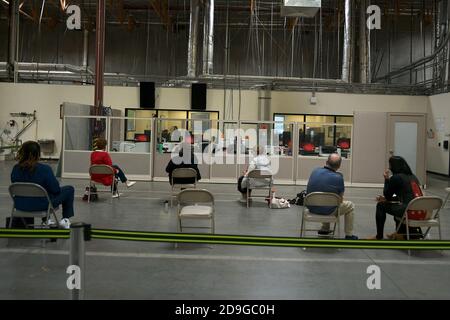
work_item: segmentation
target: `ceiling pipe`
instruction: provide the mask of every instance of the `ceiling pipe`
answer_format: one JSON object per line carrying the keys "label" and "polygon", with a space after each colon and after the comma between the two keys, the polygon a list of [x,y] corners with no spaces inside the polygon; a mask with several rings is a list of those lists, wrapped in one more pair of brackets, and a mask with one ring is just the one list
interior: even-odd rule
{"label": "ceiling pipe", "polygon": [[96,30],[96,45],[95,68],[95,94],[94,98],[95,112],[96,116],[101,114],[101,108],[103,107],[104,75],[104,58],[105,36],[105,0],[98,0],[97,3]]}
{"label": "ceiling pipe", "polygon": [[10,0],[9,11],[10,20],[9,29],[9,44],[8,57],[10,77],[14,79],[14,82],[17,82],[17,73],[15,69],[16,67],[16,63],[18,60],[18,48],[17,48],[19,41],[19,21],[20,21],[19,17],[20,11],[19,0]]}
{"label": "ceiling pipe", "polygon": [[345,4],[344,13],[345,17],[344,32],[343,57],[342,74],[342,81],[349,83],[350,82],[351,66],[351,50],[352,52],[351,43],[351,0],[345,0]]}
{"label": "ceiling pipe", "polygon": [[214,39],[214,0],[205,0],[204,24],[203,41],[203,74],[206,75],[213,74],[213,61]]}
{"label": "ceiling pipe", "polygon": [[368,52],[368,43],[367,38],[368,40],[366,21],[366,9],[367,7],[366,0],[361,0],[359,9],[360,13],[360,19],[359,32],[360,36],[359,43],[360,52],[359,50],[360,62],[360,82],[364,84],[368,83],[369,79]]}
{"label": "ceiling pipe", "polygon": [[199,10],[200,12],[199,0],[190,0],[190,28],[189,33],[188,54],[187,76],[193,78],[196,76],[197,62],[198,32],[199,24]]}

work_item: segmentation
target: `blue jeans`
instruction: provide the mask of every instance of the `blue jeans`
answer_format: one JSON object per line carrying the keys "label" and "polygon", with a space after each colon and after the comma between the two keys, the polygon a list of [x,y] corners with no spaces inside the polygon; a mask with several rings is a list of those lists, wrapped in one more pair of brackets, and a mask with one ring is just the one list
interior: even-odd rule
{"label": "blue jeans", "polygon": [[116,177],[118,177],[122,183],[124,183],[128,180],[127,179],[124,173],[120,167],[116,165],[111,166],[117,170]]}
{"label": "blue jeans", "polygon": [[62,205],[62,214],[63,218],[69,218],[73,216],[74,216],[74,210],[73,206],[74,200],[74,195],[75,191],[73,186],[63,186],[62,188],[61,186],[61,191],[58,195],[54,195],[50,196],[50,199],[54,208],[56,209],[59,205]]}

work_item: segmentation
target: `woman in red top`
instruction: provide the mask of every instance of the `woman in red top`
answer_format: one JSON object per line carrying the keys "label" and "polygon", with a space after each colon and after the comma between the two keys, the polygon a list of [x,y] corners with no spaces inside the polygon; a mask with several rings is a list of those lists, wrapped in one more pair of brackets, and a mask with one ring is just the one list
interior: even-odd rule
{"label": "woman in red top", "polygon": [[[126,183],[127,187],[133,186],[136,182],[132,181],[128,181],[124,173],[120,167],[112,164],[111,158],[109,154],[106,150],[107,143],[105,139],[99,137],[96,144],[97,150],[91,153],[91,165],[100,165],[102,164],[111,166],[116,170],[116,175],[122,183]],[[109,186],[113,184],[113,180],[111,176],[100,174],[92,174],[92,180],[96,182],[101,183],[106,186]],[[119,197],[115,190],[114,197]]]}

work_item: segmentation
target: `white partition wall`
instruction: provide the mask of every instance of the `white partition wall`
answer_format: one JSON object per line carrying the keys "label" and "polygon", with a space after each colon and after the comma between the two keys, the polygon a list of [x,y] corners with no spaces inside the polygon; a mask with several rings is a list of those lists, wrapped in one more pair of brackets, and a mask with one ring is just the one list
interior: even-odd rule
{"label": "white partition wall", "polygon": [[[270,158],[275,184],[305,185],[314,169],[325,165],[329,154],[334,152],[341,153],[343,160],[340,170],[347,185],[354,186],[381,186],[383,169],[389,156],[387,149],[387,137],[388,115],[384,113],[356,113],[354,118],[355,124],[355,132],[352,124],[332,123],[266,121],[237,121],[147,118],[92,116],[65,116],[63,122],[64,133],[63,138],[62,177],[67,178],[87,178],[94,137],[104,137],[108,142],[108,149],[114,163],[123,168],[129,178],[144,181],[168,181],[168,175],[165,170],[174,150],[176,151],[182,141],[191,143],[199,166],[203,183],[237,183],[237,179],[247,168],[256,151],[256,146]],[[423,150],[425,142],[421,139],[417,141],[417,150]],[[417,161],[417,172],[424,169],[424,161]],[[413,132],[424,131],[423,126]]]}
{"label": "white partition wall", "polygon": [[[95,138],[100,137],[104,138],[109,142],[107,147],[112,159],[113,164],[119,165],[131,180],[152,180],[152,135],[153,119],[140,119],[121,117],[91,116],[65,116],[63,120],[63,126],[64,132],[63,137],[62,178],[89,178],[88,172],[90,165],[90,156],[93,149],[93,143]],[[128,129],[138,132],[136,136],[131,142],[126,136]],[[126,125],[131,126],[126,129]]]}

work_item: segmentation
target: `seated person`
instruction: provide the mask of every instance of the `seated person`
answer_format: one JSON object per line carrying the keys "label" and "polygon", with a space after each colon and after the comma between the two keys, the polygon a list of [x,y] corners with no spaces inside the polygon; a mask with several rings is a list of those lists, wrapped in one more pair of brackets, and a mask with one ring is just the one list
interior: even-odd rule
{"label": "seated person", "polygon": [[[70,218],[74,216],[74,209],[73,205],[74,199],[74,187],[70,186],[65,186],[61,187],[50,166],[45,164],[39,163],[40,157],[40,146],[37,142],[31,141],[27,141],[21,147],[18,153],[18,164],[15,165],[11,173],[11,183],[21,182],[32,183],[42,186],[47,192],[54,208],[62,204],[62,214],[63,218],[60,222],[60,227],[68,229],[70,226]],[[46,211],[48,208],[48,201],[44,198],[25,197],[15,198],[15,206],[18,210],[29,211]],[[50,219],[45,224],[52,225],[56,223]]]}
{"label": "seated person", "polygon": [[250,171],[257,170],[263,170],[271,173],[271,162],[268,156],[262,152],[263,148],[258,146],[256,148],[256,156],[251,160],[248,168],[244,171],[242,176],[238,180],[238,189],[240,193],[241,191],[242,197],[242,201],[246,201],[247,195],[247,189],[249,189],[249,196],[251,196],[251,189],[257,187],[262,187],[270,185],[271,181],[267,179],[263,180],[259,180],[251,181],[247,178]]}
{"label": "seated person", "polygon": [[[385,184],[384,185],[383,196],[377,196],[376,217],[377,235],[371,239],[383,240],[384,236],[384,227],[387,214],[392,215],[394,218],[397,230],[399,222],[403,216],[406,208],[410,201],[416,197],[421,195],[420,184],[417,178],[412,172],[408,164],[404,158],[396,156],[389,158],[389,170],[393,173],[390,178],[388,169],[384,173]],[[394,233],[387,236],[387,238],[394,239],[404,239],[403,235],[406,234],[406,227],[403,223],[399,230],[399,234]],[[412,228],[411,226],[409,231],[413,239],[423,237],[421,228]]]}
{"label": "seated person", "polygon": [[164,129],[161,134],[161,137],[162,141],[160,142],[167,142],[171,141],[171,137],[169,131],[170,130]]}
{"label": "seated person", "polygon": [[[345,190],[344,181],[342,174],[337,172],[341,166],[342,158],[337,154],[334,153],[329,156],[325,167],[315,169],[310,176],[307,187],[307,194],[314,192],[321,192],[334,193],[338,195],[343,199]],[[344,215],[345,225],[345,239],[350,240],[357,240],[358,238],[353,233],[353,227],[354,205],[351,201],[342,201],[339,208],[340,215]],[[335,211],[336,207],[327,207],[316,206],[312,207],[308,207],[311,213],[319,215],[330,215]],[[324,223],[321,230],[319,231],[319,235],[325,235],[330,234],[330,223]]]}
{"label": "seated person", "polygon": [[[126,183],[127,187],[133,186],[137,182],[129,181],[120,167],[112,164],[111,158],[108,152],[106,150],[107,142],[104,138],[99,138],[96,142],[96,150],[91,153],[91,165],[105,165],[112,166],[116,172],[116,176],[122,183]],[[111,176],[100,174],[95,174],[91,177],[93,181],[100,183],[106,186],[110,186],[113,185],[113,180]],[[114,192],[113,197],[116,198],[119,196],[116,189],[116,187],[114,184]]]}
{"label": "seated person", "polygon": [[[166,171],[169,176],[169,183],[172,184],[172,174],[175,169],[180,168],[193,168],[197,173],[197,181],[201,180],[201,176],[200,172],[198,168],[198,162],[195,156],[193,148],[189,143],[183,143],[179,146],[178,153],[175,157],[172,153],[171,159],[166,167]],[[196,179],[184,178],[177,178],[179,179],[174,179],[173,183],[180,184],[194,184]]]}

